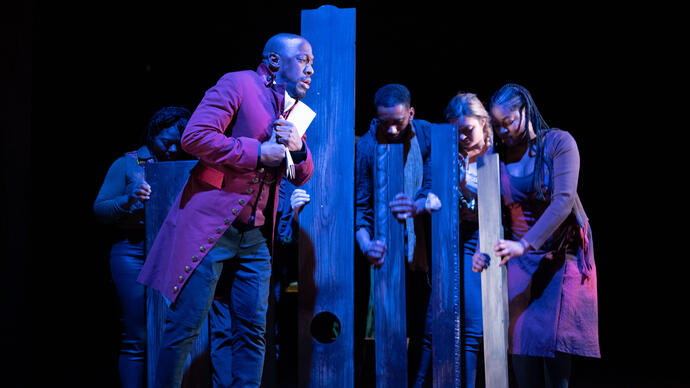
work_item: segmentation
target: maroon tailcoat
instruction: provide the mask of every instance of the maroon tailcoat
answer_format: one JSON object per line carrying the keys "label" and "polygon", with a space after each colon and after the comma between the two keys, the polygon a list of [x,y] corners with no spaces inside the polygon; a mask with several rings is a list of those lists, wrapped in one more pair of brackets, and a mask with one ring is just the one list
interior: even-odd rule
{"label": "maroon tailcoat", "polygon": [[[218,239],[237,218],[244,223],[251,222],[250,217],[255,214],[254,224],[258,226],[264,223],[263,212],[272,189],[274,201],[272,214],[266,216],[272,224],[275,219],[278,197],[278,189],[285,167],[263,168],[258,166],[260,144],[270,138],[273,128],[272,124],[283,110],[286,85],[274,84],[275,77],[263,63],[256,71],[241,71],[226,74],[208,91],[190,119],[181,139],[182,149],[200,159],[168,214],[151,248],[139,277],[138,281],[161,292],[169,301],[174,302],[191,275]],[[299,187],[309,180],[313,171],[311,154],[305,142],[307,156],[305,160],[295,165],[295,178],[290,181]]]}

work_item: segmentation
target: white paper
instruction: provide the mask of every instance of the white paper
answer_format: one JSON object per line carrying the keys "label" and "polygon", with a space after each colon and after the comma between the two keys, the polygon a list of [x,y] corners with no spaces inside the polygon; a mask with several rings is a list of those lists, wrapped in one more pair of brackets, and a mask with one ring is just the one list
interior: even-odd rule
{"label": "white paper", "polygon": [[[292,109],[286,120],[294,124],[301,138],[304,135],[307,129],[317,114],[302,101],[297,101],[296,105]],[[294,178],[295,172],[294,163],[289,152],[286,147],[286,158],[287,162],[286,175],[290,178]]]}
{"label": "white paper", "polygon": [[298,101],[290,113],[286,120],[294,124],[298,130],[300,137],[302,137],[313,120],[317,114],[313,110],[304,103],[302,101]]}

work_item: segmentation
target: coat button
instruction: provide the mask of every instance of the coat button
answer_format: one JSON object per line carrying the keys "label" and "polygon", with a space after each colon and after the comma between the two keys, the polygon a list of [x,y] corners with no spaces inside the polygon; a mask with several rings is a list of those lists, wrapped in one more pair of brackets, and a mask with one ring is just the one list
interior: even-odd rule
{"label": "coat button", "polygon": [[185,272],[189,273],[191,271],[191,267],[189,266],[185,266]]}
{"label": "coat button", "polygon": [[247,202],[243,199],[239,199],[239,201],[238,201],[240,205],[243,205]]}
{"label": "coat button", "polygon": [[216,233],[220,233],[218,234],[222,233],[223,229],[221,227],[217,227],[216,229]]}
{"label": "coat button", "polygon": [[259,178],[255,177],[256,178],[253,178],[251,182],[255,184],[259,182]]}
{"label": "coat button", "polygon": [[232,213],[233,215],[237,215],[239,212],[239,210],[237,209],[232,209]]}
{"label": "coat button", "polygon": [[178,280],[181,284],[184,280],[184,277],[180,275],[178,278]]}
{"label": "coat button", "polygon": [[209,237],[208,240],[209,243],[213,243],[215,240],[211,237]]}
{"label": "coat button", "polygon": [[173,289],[173,291],[175,294],[178,290],[178,286],[174,286]]}
{"label": "coat button", "polygon": [[248,188],[246,192],[248,194],[249,194],[253,193],[254,189],[252,188]]}
{"label": "coat button", "polygon": [[202,252],[202,253],[206,251],[206,247],[202,246],[200,248],[200,252]]}
{"label": "coat button", "polygon": [[231,222],[232,221],[228,218],[224,219],[224,221],[225,225],[229,225]]}
{"label": "coat button", "polygon": [[197,262],[198,260],[198,256],[193,256],[192,259],[193,262]]}

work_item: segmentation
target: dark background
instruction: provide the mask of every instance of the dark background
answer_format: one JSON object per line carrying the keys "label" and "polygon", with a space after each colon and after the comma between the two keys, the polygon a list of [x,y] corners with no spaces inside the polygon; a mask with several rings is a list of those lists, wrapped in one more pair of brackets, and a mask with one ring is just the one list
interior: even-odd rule
{"label": "dark background", "polygon": [[[357,9],[356,133],[361,136],[373,115],[373,92],[388,82],[404,83],[411,90],[417,118],[441,123],[446,103],[459,91],[475,92],[484,102],[505,82],[517,82],[529,89],[548,123],[573,133],[582,156],[579,192],[592,224],[598,270],[602,360],[577,359],[575,363],[571,387],[620,386],[639,387],[690,386],[685,367],[688,342],[685,319],[687,302],[687,251],[680,221],[684,221],[682,151],[684,143],[683,111],[670,107],[683,94],[675,54],[684,47],[675,44],[674,10],[644,7],[604,9],[585,3],[534,8],[519,6],[416,3],[338,2],[328,3]],[[163,3],[79,2],[68,5],[43,2],[20,3],[0,16],[6,61],[2,62],[2,221],[2,352],[8,357],[0,386],[110,387],[116,380],[118,321],[114,293],[109,274],[107,229],[94,221],[92,205],[109,165],[124,152],[140,147],[140,135],[152,114],[163,105],[181,105],[193,110],[205,91],[225,72],[257,68],[265,39],[278,32],[300,32],[300,10],[316,8],[323,2],[295,2],[281,5],[256,1],[241,6],[231,2],[211,5]],[[319,76],[319,55],[316,51],[315,76]]]}

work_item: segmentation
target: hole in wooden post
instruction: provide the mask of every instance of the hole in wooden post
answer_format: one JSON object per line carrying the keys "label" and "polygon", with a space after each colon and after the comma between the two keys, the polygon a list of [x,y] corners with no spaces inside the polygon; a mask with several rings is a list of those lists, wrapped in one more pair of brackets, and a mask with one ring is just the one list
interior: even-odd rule
{"label": "hole in wooden post", "polygon": [[331,343],[335,341],[340,334],[341,330],[341,324],[338,318],[333,314],[329,312],[322,312],[316,315],[315,315],[311,323],[310,331],[313,338],[322,343]]}

